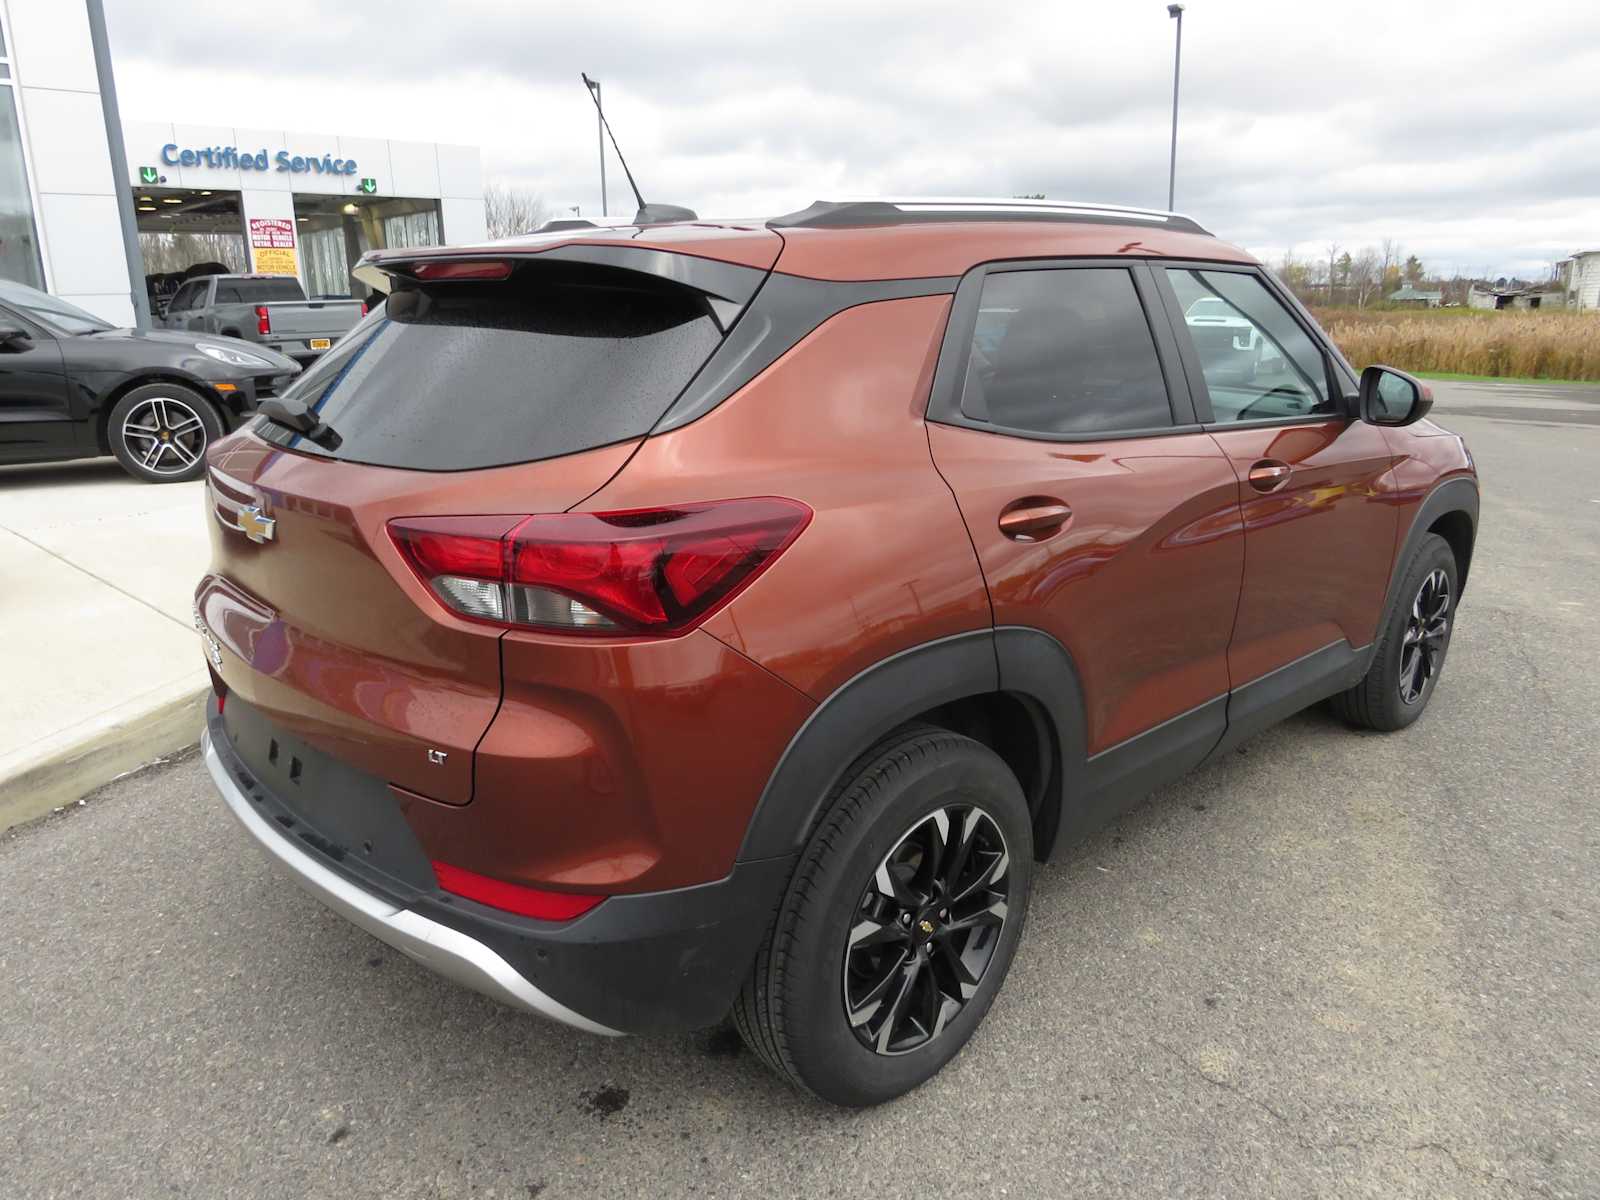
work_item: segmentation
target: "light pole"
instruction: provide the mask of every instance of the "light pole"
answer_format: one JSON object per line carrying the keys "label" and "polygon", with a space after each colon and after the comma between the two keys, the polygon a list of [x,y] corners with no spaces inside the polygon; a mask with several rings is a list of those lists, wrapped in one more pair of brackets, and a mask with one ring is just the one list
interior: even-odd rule
{"label": "light pole", "polygon": [[600,167],[600,179],[602,195],[602,216],[608,216],[608,207],[606,190],[605,159],[604,147],[605,137],[601,91],[601,81],[591,79],[585,73],[581,73],[585,83],[593,95],[597,110],[597,132]]}
{"label": "light pole", "polygon": [[1175,174],[1179,89],[1179,77],[1181,65],[1181,43],[1183,4],[1172,3],[1167,6],[1168,16],[1177,20],[1176,33],[1173,98],[1173,109],[1171,135],[1171,148],[1169,164],[1169,187],[1168,210],[1174,209],[1175,193]]}

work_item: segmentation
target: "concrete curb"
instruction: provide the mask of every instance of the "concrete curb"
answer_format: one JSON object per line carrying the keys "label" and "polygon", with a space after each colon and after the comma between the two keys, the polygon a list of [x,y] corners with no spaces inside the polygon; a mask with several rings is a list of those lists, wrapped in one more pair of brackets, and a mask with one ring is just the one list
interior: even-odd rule
{"label": "concrete curb", "polygon": [[114,714],[91,728],[77,730],[72,741],[47,748],[36,758],[0,781],[0,832],[71,803],[95,789],[140,766],[197,742],[204,722],[204,705],[210,688],[184,683],[152,698],[147,707],[131,715]]}

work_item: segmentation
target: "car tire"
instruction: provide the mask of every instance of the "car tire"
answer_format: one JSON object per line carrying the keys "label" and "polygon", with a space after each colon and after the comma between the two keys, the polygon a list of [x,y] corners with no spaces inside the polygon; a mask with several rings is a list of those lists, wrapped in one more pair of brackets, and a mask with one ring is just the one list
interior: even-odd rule
{"label": "car tire", "polygon": [[867,1106],[893,1099],[921,1085],[956,1055],[980,1024],[1004,980],[1023,931],[1033,865],[1032,820],[1017,778],[995,753],[972,739],[932,726],[908,726],[881,741],[858,760],[835,791],[808,844],[733,1010],[736,1027],[757,1056],[795,1085],[837,1105]]}
{"label": "car tire", "polygon": [[203,472],[206,448],[225,433],[221,418],[209,402],[193,389],[164,381],[138,386],[120,398],[109,415],[107,432],[111,450],[127,472],[144,482],[171,483],[198,479]]}
{"label": "car tire", "polygon": [[1453,627],[1459,587],[1456,559],[1448,543],[1437,534],[1424,535],[1406,566],[1394,604],[1387,616],[1368,672],[1357,685],[1331,699],[1335,713],[1353,726],[1387,732],[1405,728],[1420,717],[1433,693],[1443,667]]}

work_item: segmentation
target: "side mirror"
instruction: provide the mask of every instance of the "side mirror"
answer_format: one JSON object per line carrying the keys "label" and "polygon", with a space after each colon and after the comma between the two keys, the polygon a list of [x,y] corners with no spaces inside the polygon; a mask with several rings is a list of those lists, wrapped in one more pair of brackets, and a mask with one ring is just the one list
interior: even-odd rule
{"label": "side mirror", "polygon": [[0,326],[0,349],[22,349],[19,343],[32,341],[31,334],[25,329],[14,326]]}
{"label": "side mirror", "polygon": [[1433,397],[1428,385],[1406,373],[1387,366],[1373,365],[1363,369],[1360,382],[1359,407],[1361,420],[1371,424],[1396,427],[1409,425],[1423,418],[1432,409]]}

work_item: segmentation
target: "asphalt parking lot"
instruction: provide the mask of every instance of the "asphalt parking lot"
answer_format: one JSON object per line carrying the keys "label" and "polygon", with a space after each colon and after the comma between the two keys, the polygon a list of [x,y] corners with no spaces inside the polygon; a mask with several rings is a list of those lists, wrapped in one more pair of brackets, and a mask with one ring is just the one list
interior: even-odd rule
{"label": "asphalt parking lot", "polygon": [[1600,1193],[1600,644],[1600,388],[1437,384],[1439,420],[1469,437],[1484,480],[1484,524],[1443,683],[1423,721],[1401,736],[1356,735],[1319,710],[1301,715],[1176,786],[1041,872],[1023,950],[984,1029],[943,1075],[904,1100],[864,1114],[831,1110],[784,1089],[724,1029],[675,1038],[600,1040],[522,1016],[433,978],[290,887],[232,824],[194,756],[116,782],[77,807],[0,838],[0,1196],[285,1197],[863,1196],[1592,1197]]}

